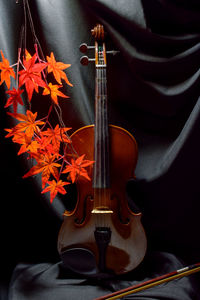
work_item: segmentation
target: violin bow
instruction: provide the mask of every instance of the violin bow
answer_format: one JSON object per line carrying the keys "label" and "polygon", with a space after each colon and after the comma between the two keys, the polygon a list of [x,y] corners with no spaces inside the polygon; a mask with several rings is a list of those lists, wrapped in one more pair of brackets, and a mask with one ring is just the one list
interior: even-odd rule
{"label": "violin bow", "polygon": [[118,299],[125,296],[136,293],[140,291],[148,289],[161,284],[164,283],[180,278],[187,276],[200,271],[200,263],[195,263],[197,264],[190,265],[172,272],[157,277],[135,285],[129,287],[100,297],[93,300],[111,300]]}

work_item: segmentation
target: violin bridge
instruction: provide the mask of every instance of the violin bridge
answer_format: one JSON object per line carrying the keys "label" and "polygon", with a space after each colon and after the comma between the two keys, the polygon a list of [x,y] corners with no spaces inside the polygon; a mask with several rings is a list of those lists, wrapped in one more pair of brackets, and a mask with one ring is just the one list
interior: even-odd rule
{"label": "violin bridge", "polygon": [[92,211],[93,214],[112,214],[113,212],[113,210],[112,210],[107,207],[97,207],[96,209],[95,207]]}

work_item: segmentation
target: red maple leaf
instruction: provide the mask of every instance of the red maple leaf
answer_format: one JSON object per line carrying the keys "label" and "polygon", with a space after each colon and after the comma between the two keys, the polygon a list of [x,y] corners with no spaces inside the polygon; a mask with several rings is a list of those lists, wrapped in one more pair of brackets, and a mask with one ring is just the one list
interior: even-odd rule
{"label": "red maple leaf", "polygon": [[48,83],[50,84],[46,87],[45,88],[43,92],[43,95],[47,95],[50,94],[51,98],[55,104],[58,104],[58,99],[57,97],[59,96],[65,98],[69,98],[69,97],[65,95],[60,91],[58,89],[62,87],[62,85],[53,85],[52,83]]}
{"label": "red maple leaf", "polygon": [[46,88],[46,83],[42,80],[41,76],[41,72],[47,67],[47,63],[36,63],[37,58],[37,54],[36,53],[30,58],[28,55],[27,59],[23,59],[23,61],[24,69],[18,72],[19,76],[20,74],[19,81],[19,87],[21,87],[24,83],[27,92],[29,101],[31,101],[34,89],[37,93],[38,91],[38,86]]}
{"label": "red maple leaf", "polygon": [[68,182],[64,182],[61,180],[60,180],[57,182],[54,180],[50,181],[48,181],[49,186],[45,188],[42,192],[43,193],[50,192],[50,202],[52,203],[58,192],[62,194],[66,194],[67,193],[64,187],[66,185],[71,184]]}
{"label": "red maple leaf", "polygon": [[81,176],[90,181],[91,179],[88,175],[88,171],[84,168],[87,167],[93,164],[94,162],[95,161],[85,160],[84,159],[85,154],[81,156],[76,159],[77,160],[71,159],[71,164],[67,165],[65,169],[62,173],[69,173],[69,174],[71,178],[73,184],[79,176]]}
{"label": "red maple leaf", "polygon": [[43,155],[36,155],[32,157],[37,158],[37,165],[33,166],[23,177],[24,178],[28,178],[26,177],[32,176],[37,174],[42,173],[42,188],[44,188],[46,184],[50,177],[50,175],[53,175],[57,180],[58,176],[58,169],[61,165],[59,163],[55,162],[56,156],[57,155],[51,155],[47,153]]}
{"label": "red maple leaf", "polygon": [[34,132],[39,132],[40,130],[38,126],[44,124],[44,122],[39,120],[37,122],[36,120],[37,116],[37,112],[35,113],[30,112],[32,111],[27,110],[26,113],[26,115],[17,113],[9,113],[8,111],[8,114],[20,121],[22,121],[14,127],[12,133],[15,134],[15,133],[24,131],[25,132],[27,136],[31,138],[33,136]]}
{"label": "red maple leaf", "polygon": [[0,62],[1,78],[0,85],[5,81],[7,88],[10,89],[10,77],[16,78],[15,77],[15,73],[12,67],[11,68],[9,62],[4,56],[2,51],[1,49],[2,62]]}
{"label": "red maple leaf", "polygon": [[71,143],[70,139],[69,139],[65,133],[67,131],[71,129],[72,128],[60,128],[58,123],[54,129],[49,128],[41,133],[44,136],[46,136],[46,143],[48,144],[52,143],[53,149],[56,151],[54,152],[59,152],[60,147],[60,143],[62,142],[67,143]]}
{"label": "red maple leaf", "polygon": [[19,88],[16,90],[13,86],[13,89],[6,92],[6,93],[10,95],[10,96],[7,101],[6,105],[4,107],[6,108],[11,105],[13,105],[14,114],[15,113],[17,112],[17,108],[18,104],[24,105],[23,104],[23,102],[21,98],[21,94],[22,94],[24,90],[19,90]]}
{"label": "red maple leaf", "polygon": [[71,66],[70,64],[65,64],[61,62],[56,62],[53,52],[51,52],[50,56],[51,57],[47,56],[48,68],[48,73],[53,72],[53,74],[56,80],[59,84],[63,84],[61,83],[61,79],[65,80],[65,81],[68,85],[73,86],[69,81],[66,75],[62,70],[63,70]]}

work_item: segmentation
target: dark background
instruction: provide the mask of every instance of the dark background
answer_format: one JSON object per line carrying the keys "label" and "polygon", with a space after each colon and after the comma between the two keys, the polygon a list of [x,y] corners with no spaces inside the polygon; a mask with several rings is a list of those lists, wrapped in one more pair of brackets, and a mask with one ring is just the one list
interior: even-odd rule
{"label": "dark background", "polygon": [[[138,143],[139,157],[136,169],[136,181],[128,182],[128,192],[130,197],[143,211],[143,222],[148,239],[149,248],[174,253],[190,264],[199,260],[200,246],[199,234],[200,220],[199,216],[200,206],[200,98],[200,84],[199,80],[200,68],[200,5],[198,0],[180,1],[161,0],[125,1],[100,0],[50,1],[37,0],[29,2],[37,35],[46,56],[53,50],[56,60],[71,64],[71,68],[67,69],[67,74],[74,87],[66,87],[66,93],[70,96],[70,100],[60,100],[65,123],[74,130],[94,122],[94,80],[95,72],[93,63],[86,67],[81,66],[79,62],[80,57],[79,46],[82,42],[94,45],[90,30],[98,22],[103,22],[107,32],[107,48],[120,50],[120,54],[108,58],[108,87],[110,122],[129,130],[135,137]],[[34,263],[48,261],[55,262],[59,260],[56,247],[58,231],[61,225],[64,208],[74,201],[73,196],[57,197],[51,205],[48,196],[41,194],[41,186],[39,177],[25,179],[21,177],[30,169],[25,156],[17,156],[18,148],[8,139],[4,139],[4,128],[11,126],[11,118],[7,116],[4,107],[6,100],[4,86],[1,86],[1,106],[0,110],[1,130],[0,156],[1,160],[1,211],[1,253],[0,262],[2,279],[9,278],[15,265],[21,261]],[[0,2],[0,47],[12,65],[17,59],[17,49],[20,36],[20,28],[24,21],[22,0],[17,5],[14,0]],[[48,103],[39,96],[34,96],[32,102],[32,110],[44,115]],[[30,28],[29,27],[27,43],[30,48],[32,41]],[[92,58],[94,54],[92,50],[88,55]]]}

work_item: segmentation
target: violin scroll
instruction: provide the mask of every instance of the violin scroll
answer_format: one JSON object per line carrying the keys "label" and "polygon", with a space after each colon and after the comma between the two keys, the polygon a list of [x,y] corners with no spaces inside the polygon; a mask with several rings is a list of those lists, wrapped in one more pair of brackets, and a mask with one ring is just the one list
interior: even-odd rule
{"label": "violin scroll", "polygon": [[[79,47],[80,52],[85,53],[89,50],[95,49],[95,58],[89,58],[89,57],[85,55],[80,58],[80,62],[83,66],[87,66],[89,63],[90,62],[96,62],[96,66],[98,63],[98,43],[96,42],[104,42],[105,37],[106,33],[105,33],[103,25],[97,24],[91,31],[92,35],[95,39],[95,46],[90,46],[85,43],[82,43]],[[120,52],[115,50],[105,51],[105,42],[103,49],[104,48],[103,53],[104,51],[104,58],[106,62],[106,54],[112,54],[113,56],[119,53]]]}
{"label": "violin scroll", "polygon": [[97,24],[91,31],[92,36],[96,39],[94,40],[103,41],[104,41],[105,35],[104,29],[103,25],[99,24]]}

